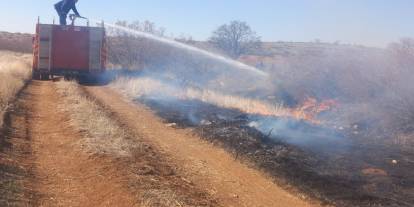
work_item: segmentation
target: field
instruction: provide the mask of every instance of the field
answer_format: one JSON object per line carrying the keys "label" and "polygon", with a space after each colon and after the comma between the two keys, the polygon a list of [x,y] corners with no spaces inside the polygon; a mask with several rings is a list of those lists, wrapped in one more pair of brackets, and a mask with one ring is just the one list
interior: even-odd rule
{"label": "field", "polygon": [[[83,88],[72,82],[46,82],[34,81],[22,92],[16,105],[20,110],[10,113],[10,133],[5,135],[5,141],[15,148],[25,140],[25,150],[19,151],[12,150],[7,145],[3,146],[4,157],[12,157],[3,161],[4,175],[10,176],[11,182],[19,184],[10,189],[3,186],[2,190],[10,193],[0,199],[3,205],[32,205],[53,206],[57,200],[61,206],[98,206],[102,205],[117,206],[227,206],[235,204],[249,206],[253,205],[249,199],[253,195],[259,197],[263,205],[270,206],[283,201],[286,205],[307,206],[300,198],[293,198],[284,190],[268,182],[263,175],[247,168],[222,151],[181,130],[176,130],[167,126],[148,109],[123,100],[121,96],[107,88],[95,87]],[[266,186],[278,195],[275,199],[263,188],[257,186]],[[235,187],[254,179],[254,188],[251,184]],[[22,171],[8,171],[14,167]],[[28,130],[27,134],[21,132],[22,128]],[[164,143],[165,137],[169,137],[169,141]],[[10,162],[12,158],[20,161]],[[175,145],[178,140],[181,145]],[[227,163],[224,169],[222,163]],[[152,125],[145,126],[145,122]]]}
{"label": "field", "polygon": [[[27,145],[25,142],[21,142],[13,147],[15,148],[14,152],[8,153],[3,153],[5,149],[4,146],[9,144],[5,138],[5,136],[8,132],[9,128],[6,127],[11,121],[9,116],[4,114],[8,111],[15,110],[14,103],[16,99],[16,95],[21,91],[31,76],[30,67],[30,60],[31,56],[26,54],[6,51],[0,51],[0,124],[1,128],[0,135],[0,183],[1,189],[0,202],[3,206],[8,205],[8,199],[27,199],[21,183],[14,177],[19,176],[29,175],[22,168],[22,164],[18,163],[23,160],[16,157],[20,150],[26,150]],[[25,127],[23,125],[19,127]]]}
{"label": "field", "polygon": [[[31,76],[30,67],[30,60],[31,56],[26,54],[10,52],[0,51],[0,75],[1,79],[0,84],[0,114],[2,118],[4,113],[7,110],[9,105],[13,100],[20,89],[24,86],[27,81]],[[3,120],[0,121],[1,126]]]}
{"label": "field", "polygon": [[[234,160],[231,155],[202,141],[197,135],[171,128],[144,106],[127,101],[119,94],[108,87],[94,87],[82,86],[75,82],[55,81],[27,81],[30,76],[30,55],[4,51],[2,55],[2,75],[5,85],[2,89],[4,120],[1,138],[0,166],[1,186],[0,206],[185,206],[252,206],[251,195],[260,200],[259,205],[271,206],[278,202],[299,206],[309,206],[300,198],[292,197],[287,191],[269,182],[265,176]],[[278,195],[275,199],[261,186],[266,186]],[[170,137],[170,141],[164,142],[164,137]],[[152,123],[147,128],[144,123]],[[181,144],[175,145],[178,140]]]}
{"label": "field", "polygon": [[[269,74],[268,78],[260,78],[252,72],[247,72],[232,66],[224,66],[206,57],[190,56],[186,52],[168,48],[160,51],[158,43],[147,41],[144,46],[159,49],[146,51],[144,55],[158,57],[162,62],[151,60],[134,69],[116,74],[117,79],[110,85],[131,100],[144,104],[156,112],[168,125],[178,128],[189,129],[211,143],[224,148],[236,158],[268,174],[279,184],[309,197],[334,206],[410,206],[413,201],[412,180],[414,133],[412,126],[414,101],[411,96],[413,76],[411,72],[414,58],[409,49],[413,41],[409,39],[391,45],[384,49],[350,45],[319,43],[266,43],[260,51],[241,57],[240,61],[257,67]],[[205,43],[194,43],[197,47],[208,48]]]}
{"label": "field", "polygon": [[[112,68],[104,76],[111,81],[105,85],[94,85],[87,82],[65,81],[58,77],[49,81],[30,80],[31,54],[6,51],[0,52],[0,114],[2,118],[0,138],[0,206],[140,206],[144,207],[197,206],[353,206],[370,207],[393,206],[404,207],[414,205],[414,129],[412,89],[411,59],[404,56],[401,50],[403,43],[398,43],[387,49],[370,48],[359,46],[318,43],[266,43],[262,49],[241,57],[240,61],[258,68],[267,75],[263,76],[251,70],[244,70],[211,57],[200,56],[152,40],[111,38],[110,49],[118,55],[110,57]],[[208,48],[207,43],[193,42],[197,47]],[[140,50],[131,50],[139,45]]]}
{"label": "field", "polygon": [[29,34],[17,33],[1,32],[0,30],[0,50],[10,51],[24,53],[31,53],[32,51],[32,39],[33,35]]}

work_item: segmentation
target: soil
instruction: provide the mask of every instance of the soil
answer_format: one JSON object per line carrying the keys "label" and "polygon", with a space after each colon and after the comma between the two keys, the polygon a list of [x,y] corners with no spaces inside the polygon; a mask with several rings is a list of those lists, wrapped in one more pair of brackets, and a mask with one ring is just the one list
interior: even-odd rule
{"label": "soil", "polygon": [[35,201],[35,194],[33,180],[33,154],[31,145],[31,141],[28,134],[28,121],[29,117],[26,102],[22,100],[30,98],[29,94],[22,92],[20,95],[21,99],[17,100],[13,108],[9,109],[9,112],[5,114],[4,121],[4,126],[0,132],[0,206],[33,206]]}
{"label": "soil", "polygon": [[[187,183],[183,177],[174,174],[174,168],[169,166],[151,147],[145,147],[147,152],[144,156],[138,152],[130,157],[120,158],[107,155],[92,154],[83,149],[79,144],[84,135],[80,131],[73,128],[69,122],[69,115],[58,106],[62,100],[57,93],[53,82],[33,81],[19,96],[15,110],[9,112],[1,142],[0,175],[2,179],[0,202],[1,206],[126,206],[164,206],[156,204],[161,198],[157,198],[158,201],[147,201],[157,196],[163,196],[156,193],[171,189],[175,191],[177,197],[184,197],[171,206],[219,206],[212,197],[192,185]],[[152,190],[154,195],[142,194],[148,190]]]}
{"label": "soil", "polygon": [[[121,187],[120,175],[110,168],[115,169],[111,163],[102,158],[92,156],[76,148],[76,142],[83,137],[68,124],[68,116],[58,109],[59,98],[56,93],[52,82],[33,82],[20,94],[17,111],[12,112],[10,124],[9,140],[11,140],[9,155],[20,158],[20,163],[25,163],[26,175],[26,183],[19,187],[25,189],[30,189],[30,200],[25,203],[34,206],[134,206],[134,200],[127,190]],[[15,148],[22,145],[22,139],[26,147],[16,152]]]}
{"label": "soil", "polygon": [[[1,185],[0,206],[151,206],[299,206],[318,206],[318,202],[305,200],[299,194],[294,195],[274,183],[264,174],[241,163],[225,150],[202,140],[190,131],[183,129],[177,129],[167,125],[149,109],[142,105],[137,105],[124,99],[120,95],[105,87],[86,87],[85,91],[99,102],[113,119],[122,126],[134,141],[142,145],[142,149],[129,157],[113,157],[109,155],[92,154],[78,145],[85,134],[71,125],[68,113],[58,107],[62,102],[53,82],[33,81],[20,93],[14,109],[8,112],[5,121],[5,130],[0,136],[0,171]],[[175,195],[169,203],[167,194]]]}

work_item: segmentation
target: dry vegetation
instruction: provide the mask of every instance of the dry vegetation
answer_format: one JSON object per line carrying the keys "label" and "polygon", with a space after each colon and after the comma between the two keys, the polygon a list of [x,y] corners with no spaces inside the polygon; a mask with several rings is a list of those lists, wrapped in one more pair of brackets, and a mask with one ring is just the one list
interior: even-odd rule
{"label": "dry vegetation", "polygon": [[406,148],[408,144],[414,147],[414,140],[410,140],[400,137],[410,137],[414,132],[413,124],[414,120],[414,100],[412,96],[414,76],[412,72],[414,60],[414,39],[404,39],[399,42],[391,44],[388,49],[381,49],[335,45],[331,47],[311,47],[299,49],[290,49],[288,54],[283,56],[277,53],[273,59],[279,61],[261,62],[262,68],[272,74],[275,88],[275,95],[278,99],[285,100],[285,104],[296,105],[309,96],[321,100],[333,99],[339,102],[338,110],[329,114],[324,114],[323,118],[330,121],[332,125],[348,128],[357,125],[365,128],[363,141],[369,144],[395,145],[401,141],[406,144],[401,144],[397,146]]}
{"label": "dry vegetation", "polygon": [[108,154],[116,156],[131,156],[132,149],[138,147],[129,141],[130,137],[117,123],[112,120],[102,108],[94,101],[81,92],[79,86],[74,82],[62,82],[57,82],[57,91],[65,98],[60,107],[70,115],[71,124],[77,129],[85,134],[85,139],[83,139],[81,144],[88,152],[99,154]]}
{"label": "dry vegetation", "polygon": [[[24,86],[26,82],[30,77],[31,73],[30,68],[30,55],[5,51],[0,51],[0,117],[3,117],[4,112],[6,111],[10,103],[15,97],[16,93]],[[0,127],[2,124],[2,118],[0,121]]]}
{"label": "dry vegetation", "polygon": [[33,35],[29,34],[15,33],[4,32],[0,32],[0,50],[5,50],[17,52],[30,53],[32,52],[32,39]]}
{"label": "dry vegetation", "polygon": [[139,202],[140,206],[147,207],[170,207],[193,206],[216,206],[214,200],[208,200],[207,196],[194,187],[187,184],[183,178],[176,174],[173,167],[156,151],[148,144],[144,142],[136,135],[132,132],[124,129],[116,119],[102,106],[96,101],[88,96],[87,92],[82,90],[80,86],[74,82],[57,82],[57,91],[64,99],[59,109],[67,111],[70,115],[70,122],[74,128],[82,134],[84,139],[80,141],[79,146],[94,155],[104,155],[109,158],[114,160],[113,163],[120,168],[122,174],[127,176],[124,184],[129,187],[129,189]]}
{"label": "dry vegetation", "polygon": [[[0,32],[0,117],[3,117],[3,114],[7,109],[10,103],[14,98],[16,94],[25,84],[29,79],[31,75],[31,55],[27,53],[31,53],[31,40],[32,36],[28,34],[19,34],[4,32]],[[2,126],[3,118],[1,118],[0,121],[0,126]]]}
{"label": "dry vegetation", "polygon": [[[118,55],[126,58],[123,62],[127,62],[122,68],[141,72],[126,74],[133,79],[137,77],[148,77],[169,85],[173,88],[188,87],[199,89],[205,92],[212,91],[230,95],[219,101],[219,106],[237,108],[249,112],[253,102],[242,100],[235,100],[234,97],[247,97],[246,100],[259,100],[270,103],[271,108],[279,109],[281,104],[288,108],[298,108],[311,98],[319,102],[332,100],[339,103],[340,107],[333,113],[325,113],[322,119],[334,127],[347,128],[356,125],[369,125],[369,129],[375,139],[380,133],[382,141],[389,143],[408,142],[405,137],[414,132],[412,126],[414,114],[413,109],[414,101],[410,93],[413,89],[411,83],[414,79],[412,73],[412,40],[406,39],[393,45],[387,49],[380,49],[346,45],[313,43],[290,44],[286,43],[269,44],[261,51],[257,51],[258,56],[244,57],[240,58],[252,65],[256,65],[270,74],[270,78],[266,80],[261,80],[252,75],[236,69],[232,69],[211,59],[206,59],[193,54],[142,38],[121,35],[124,40],[113,44],[113,48],[125,48]],[[129,84],[128,90],[136,90],[132,80],[128,80]],[[123,42],[129,47],[120,47],[119,42]],[[172,94],[164,86],[164,94]],[[229,100],[242,103],[232,103],[228,106]],[[145,86],[141,86],[145,94]],[[201,99],[206,96],[201,94]],[[260,108],[254,105],[254,109]]]}
{"label": "dry vegetation", "polygon": [[[29,188],[22,187],[30,175],[30,169],[25,164],[25,159],[30,153],[21,153],[29,148],[29,142],[26,138],[26,130],[27,124],[24,119],[14,120],[11,114],[4,113],[12,110],[8,109],[13,105],[13,113],[19,113],[20,105],[15,99],[17,94],[24,86],[31,76],[30,65],[30,55],[6,51],[0,51],[0,129],[1,127],[0,135],[0,206],[26,206],[33,202],[28,198],[33,194]],[[12,119],[18,124],[19,128],[11,129],[8,122]],[[12,130],[15,137],[10,136]],[[8,121],[3,123],[4,120]]]}
{"label": "dry vegetation", "polygon": [[[108,40],[109,54],[109,62],[115,66],[125,69],[133,69],[138,70],[142,69],[146,67],[148,63],[152,63],[160,58],[165,48],[150,41],[144,38],[137,38],[132,35],[122,31],[115,29],[108,29],[109,41]],[[116,24],[120,26],[125,27],[139,31],[150,33],[159,36],[164,36],[165,30],[164,28],[158,28],[154,23],[147,21],[141,22],[137,21],[130,23],[123,21],[118,21]]]}
{"label": "dry vegetation", "polygon": [[239,110],[249,114],[257,114],[273,116],[286,117],[302,118],[305,119],[305,114],[296,113],[292,113],[292,110],[285,108],[280,104],[275,104],[269,103],[259,100],[233,95],[228,95],[208,89],[204,90],[202,88],[182,87],[177,87],[158,80],[144,77],[140,78],[120,77],[113,82],[111,86],[118,90],[122,91],[125,95],[133,99],[135,98],[150,97],[155,97],[168,99],[173,98],[181,100],[194,100],[203,102],[224,108]]}

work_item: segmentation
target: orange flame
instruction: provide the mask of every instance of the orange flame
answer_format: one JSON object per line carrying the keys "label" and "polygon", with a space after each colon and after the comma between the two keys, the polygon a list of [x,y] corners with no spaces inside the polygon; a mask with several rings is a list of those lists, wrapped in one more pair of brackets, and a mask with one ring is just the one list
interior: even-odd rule
{"label": "orange flame", "polygon": [[338,105],[337,101],[332,99],[319,102],[314,98],[309,97],[304,101],[302,105],[296,108],[292,109],[292,113],[296,118],[306,120],[315,123],[320,123],[320,121],[316,119],[318,115],[323,112],[331,110]]}

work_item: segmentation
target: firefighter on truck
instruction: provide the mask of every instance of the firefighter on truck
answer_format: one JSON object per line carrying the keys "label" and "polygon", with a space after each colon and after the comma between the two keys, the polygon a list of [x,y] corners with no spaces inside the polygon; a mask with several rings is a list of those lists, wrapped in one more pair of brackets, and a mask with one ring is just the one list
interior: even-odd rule
{"label": "firefighter on truck", "polygon": [[59,16],[60,20],[60,25],[67,25],[66,18],[67,20],[67,16],[71,9],[75,13],[76,17],[81,17],[78,11],[77,12],[76,3],[79,1],[77,0],[62,0],[55,4],[55,8]]}

